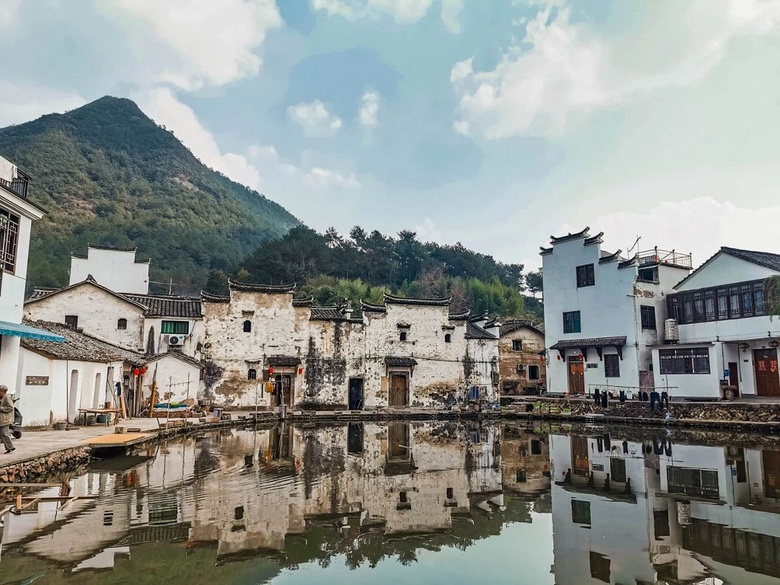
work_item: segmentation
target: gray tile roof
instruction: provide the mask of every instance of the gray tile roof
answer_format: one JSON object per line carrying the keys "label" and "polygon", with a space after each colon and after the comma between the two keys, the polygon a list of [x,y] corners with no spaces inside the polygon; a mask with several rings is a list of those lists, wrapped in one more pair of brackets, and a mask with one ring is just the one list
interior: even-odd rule
{"label": "gray tile roof", "polygon": [[274,356],[268,356],[265,361],[268,365],[275,366],[285,367],[295,366],[299,365],[301,362],[300,358],[296,356],[291,356],[278,355]]}
{"label": "gray tile roof", "polygon": [[145,315],[151,317],[167,317],[190,318],[198,318],[202,317],[201,297],[185,297],[154,295],[144,295],[121,293],[121,296],[127,299],[138,303],[146,307]]}
{"label": "gray tile roof", "polygon": [[412,357],[396,357],[387,356],[385,359],[385,365],[392,367],[411,367],[417,365],[418,362]]}
{"label": "gray tile roof", "polygon": [[721,252],[725,253],[732,256],[763,267],[780,272],[780,254],[776,254],[767,252],[755,251],[726,247],[721,247]]}
{"label": "gray tile roof", "polygon": [[467,324],[466,334],[465,335],[466,339],[474,339],[493,340],[497,339],[497,337],[474,323],[469,321]]}
{"label": "gray tile roof", "polygon": [[230,289],[239,291],[250,292],[259,292],[269,294],[280,294],[293,293],[296,287],[296,284],[282,284],[278,285],[264,284],[242,283],[234,281],[229,279],[228,282]]}
{"label": "gray tile roof", "polygon": [[544,334],[542,329],[534,325],[531,321],[524,319],[519,319],[515,320],[511,320],[503,322],[500,331],[500,335],[502,336],[524,328],[530,329],[543,336]]}
{"label": "gray tile roof", "polygon": [[[168,352],[160,353],[146,359],[148,363],[154,362],[166,357],[173,357],[178,359],[193,366],[200,368],[201,364],[198,360],[186,355],[180,351],[176,350],[169,350]],[[195,379],[193,382],[197,382]]]}
{"label": "gray tile roof", "polygon": [[627,340],[626,336],[615,336],[611,337],[604,337],[592,338],[574,339],[560,340],[549,348],[552,349],[565,349],[569,348],[573,349],[586,348],[617,347],[621,347],[625,346]]}
{"label": "gray tile roof", "polygon": [[431,298],[405,298],[392,295],[385,293],[383,298],[386,304],[418,305],[425,306],[449,306],[451,302],[451,297],[435,299]]}
{"label": "gray tile roof", "polygon": [[118,361],[125,361],[135,364],[145,364],[145,358],[140,354],[114,345],[62,324],[40,321],[24,321],[29,324],[49,331],[65,338],[65,342],[61,343],[28,338],[21,338],[21,346],[27,349],[54,359],[85,361],[103,363]]}

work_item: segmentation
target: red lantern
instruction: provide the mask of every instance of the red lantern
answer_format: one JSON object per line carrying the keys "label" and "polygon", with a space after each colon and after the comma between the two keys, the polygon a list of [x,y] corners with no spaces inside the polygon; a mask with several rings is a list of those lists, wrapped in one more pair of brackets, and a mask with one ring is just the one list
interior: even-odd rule
{"label": "red lantern", "polygon": [[302,375],[303,371],[303,369],[304,368],[300,367],[298,369],[298,375]]}
{"label": "red lantern", "polygon": [[145,374],[147,371],[147,366],[146,368],[145,366],[141,368],[141,374]]}
{"label": "red lantern", "polygon": [[273,366],[269,366],[269,375],[273,375],[274,374],[274,370]]}
{"label": "red lantern", "polygon": [[140,372],[139,368],[135,367],[137,368],[134,368],[133,373],[135,376],[139,376]]}

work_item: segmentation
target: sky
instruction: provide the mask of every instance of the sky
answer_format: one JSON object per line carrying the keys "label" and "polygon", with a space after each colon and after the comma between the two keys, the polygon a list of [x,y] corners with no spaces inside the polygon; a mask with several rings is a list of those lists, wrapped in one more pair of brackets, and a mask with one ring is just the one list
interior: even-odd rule
{"label": "sky", "polygon": [[331,226],[346,234],[354,224],[388,233],[413,228],[421,240],[463,245],[533,270],[542,264],[538,252],[550,237],[590,226],[592,234],[604,230],[605,249],[627,251],[640,236],[638,247],[692,252],[697,265],[723,245],[780,253],[780,106],[780,0],[219,0],[0,0],[0,52],[6,59],[0,74],[0,126],[28,121],[46,113],[67,111],[106,95],[132,98],[148,116],[172,131],[202,162],[280,203],[309,226],[322,231]]}

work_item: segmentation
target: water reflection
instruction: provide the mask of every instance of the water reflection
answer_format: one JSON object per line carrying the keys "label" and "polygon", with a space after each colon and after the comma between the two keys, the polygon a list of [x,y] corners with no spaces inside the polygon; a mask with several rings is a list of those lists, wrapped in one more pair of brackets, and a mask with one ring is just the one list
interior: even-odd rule
{"label": "water reflection", "polygon": [[[0,583],[215,583],[396,581],[464,583],[478,581],[572,584],[780,583],[780,449],[771,438],[730,437],[728,445],[715,445],[713,438],[631,429],[553,430],[542,428],[434,422],[381,424],[368,422],[326,427],[280,426],[259,431],[231,430],[178,441],[129,458],[106,461],[72,481],[71,495],[87,496],[69,503],[43,502],[20,515],[6,514],[3,525]],[[56,495],[60,489],[52,486],[40,495]]]}

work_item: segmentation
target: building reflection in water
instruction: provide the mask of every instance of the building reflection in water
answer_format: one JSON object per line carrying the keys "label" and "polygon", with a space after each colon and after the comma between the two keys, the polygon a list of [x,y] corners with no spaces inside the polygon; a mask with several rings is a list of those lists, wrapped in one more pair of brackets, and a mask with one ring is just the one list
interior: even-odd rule
{"label": "building reflection in water", "polygon": [[[523,427],[432,422],[382,424],[366,422],[324,427],[281,426],[257,431],[232,430],[174,442],[136,456],[103,462],[73,481],[72,495],[97,496],[66,505],[46,501],[22,515],[5,515],[0,573],[21,580],[35,576],[42,566],[59,568],[67,578],[87,583],[102,581],[99,569],[113,571],[119,580],[140,570],[153,570],[160,581],[179,582],[181,565],[197,571],[200,581],[268,580],[284,569],[314,562],[326,567],[337,555],[350,567],[375,566],[385,558],[413,564],[421,550],[466,549],[482,538],[504,538],[508,523],[530,523],[536,514],[552,514],[553,575],[556,585],[589,583],[676,584],[777,584],[780,571],[780,450],[762,450],[756,441],[733,446],[687,444],[657,430],[646,435],[637,430],[570,434]],[[57,494],[54,486],[41,495]]]}

